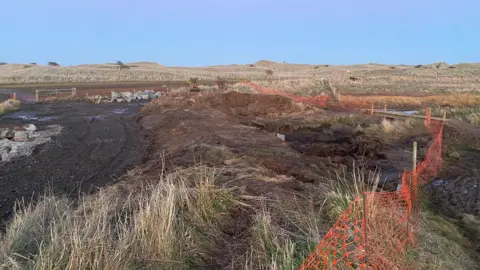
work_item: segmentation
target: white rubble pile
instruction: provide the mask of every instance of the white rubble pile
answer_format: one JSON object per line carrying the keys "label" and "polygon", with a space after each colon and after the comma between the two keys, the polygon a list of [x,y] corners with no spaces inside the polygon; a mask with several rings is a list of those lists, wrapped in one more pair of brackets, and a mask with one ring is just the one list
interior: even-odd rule
{"label": "white rubble pile", "polygon": [[31,154],[33,150],[37,145],[45,143],[51,140],[51,136],[58,135],[61,131],[61,127],[57,125],[48,126],[45,130],[37,131],[37,127],[31,123],[22,127],[10,128],[0,128],[0,162],[8,162],[14,158]]}
{"label": "white rubble pile", "polygon": [[153,90],[144,90],[146,91],[123,92],[111,92],[111,97],[97,95],[88,97],[89,100],[96,103],[117,102],[130,102],[135,101],[150,100],[160,98],[163,92],[156,92]]}

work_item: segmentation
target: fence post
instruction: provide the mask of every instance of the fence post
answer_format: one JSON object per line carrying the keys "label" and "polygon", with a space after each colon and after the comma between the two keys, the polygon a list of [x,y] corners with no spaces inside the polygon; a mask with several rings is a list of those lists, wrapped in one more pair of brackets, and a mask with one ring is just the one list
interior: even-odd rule
{"label": "fence post", "polygon": [[35,91],[36,102],[39,102],[39,91],[37,88]]}
{"label": "fence post", "polygon": [[386,114],[387,110],[387,104],[384,104],[384,111]]}
{"label": "fence post", "polygon": [[372,104],[371,106],[370,115],[373,115],[374,113],[374,105]]}
{"label": "fence post", "polygon": [[13,95],[13,99],[16,100],[16,92],[14,92]]}
{"label": "fence post", "polygon": [[446,121],[446,114],[447,110],[445,109],[443,112],[443,121]]}
{"label": "fence post", "polygon": [[72,88],[72,97],[76,97],[77,94],[76,89],[77,88]]}
{"label": "fence post", "polygon": [[412,169],[413,177],[412,181],[411,194],[414,196],[411,196],[412,200],[412,211],[414,206],[415,207],[417,203],[417,189],[418,185],[417,166],[417,142],[415,141],[413,142],[412,161]]}
{"label": "fence post", "polygon": [[368,246],[368,239],[367,233],[368,219],[367,217],[368,213],[367,208],[368,210],[367,201],[367,196],[365,191],[363,191],[363,210],[364,208],[363,215],[363,243],[365,252],[365,256],[364,260],[365,264],[365,269],[367,269],[368,261],[369,257]]}

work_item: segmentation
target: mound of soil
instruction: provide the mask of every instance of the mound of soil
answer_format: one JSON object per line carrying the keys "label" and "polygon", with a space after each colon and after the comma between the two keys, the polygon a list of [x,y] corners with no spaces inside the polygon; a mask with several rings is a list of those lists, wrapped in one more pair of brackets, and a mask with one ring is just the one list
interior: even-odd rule
{"label": "mound of soil", "polygon": [[[255,95],[231,92],[222,94],[214,94],[180,95],[154,101],[142,109],[143,116],[141,122],[144,129],[152,131],[158,156],[164,155],[168,167],[188,167],[200,162],[210,163],[205,157],[205,145],[224,148],[236,157],[248,157],[251,167],[260,166],[265,169],[264,174],[274,177],[281,175],[291,177],[294,181],[308,183],[319,181],[324,177],[334,175],[334,171],[352,167],[354,159],[363,157],[370,162],[364,165],[371,169],[381,166],[390,174],[395,175],[391,182],[399,180],[399,173],[402,168],[396,168],[395,164],[387,160],[384,152],[389,146],[384,141],[367,135],[351,126],[329,124],[313,128],[306,127],[302,128],[291,124],[279,124],[274,121],[286,123],[299,121],[298,114],[312,114],[307,119],[326,117],[323,110],[311,108],[280,96]],[[369,125],[372,119],[366,119],[365,124]],[[281,130],[284,136],[277,136]],[[158,168],[161,164],[153,165]]]}
{"label": "mound of soil", "polygon": [[316,107],[296,102],[287,97],[275,95],[263,95],[234,92],[228,92],[226,93],[186,93],[169,96],[152,102],[143,108],[142,111],[145,114],[153,113],[174,107],[184,109],[210,109],[217,110],[229,115],[248,117],[263,116],[267,115],[274,116],[301,114],[303,115],[322,112],[322,110]]}

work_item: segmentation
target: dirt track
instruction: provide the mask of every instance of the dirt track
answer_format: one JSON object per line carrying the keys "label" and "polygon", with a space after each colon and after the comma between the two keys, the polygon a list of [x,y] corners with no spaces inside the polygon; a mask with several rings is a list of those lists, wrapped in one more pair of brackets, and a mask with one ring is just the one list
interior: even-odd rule
{"label": "dirt track", "polygon": [[51,189],[56,194],[64,194],[75,197],[81,192],[90,192],[113,181],[123,173],[126,168],[141,162],[142,158],[146,156],[148,145],[147,141],[140,131],[133,118],[135,114],[140,108],[140,104],[120,104],[98,105],[79,102],[75,103],[35,104],[23,106],[21,111],[3,116],[0,120],[1,124],[13,124],[18,125],[33,123],[40,129],[48,125],[56,124],[63,127],[62,133],[54,138],[49,142],[36,148],[31,156],[23,157],[8,163],[0,163],[0,219],[2,223],[11,216],[15,200],[23,197],[27,202],[31,198],[35,198],[47,189]]}

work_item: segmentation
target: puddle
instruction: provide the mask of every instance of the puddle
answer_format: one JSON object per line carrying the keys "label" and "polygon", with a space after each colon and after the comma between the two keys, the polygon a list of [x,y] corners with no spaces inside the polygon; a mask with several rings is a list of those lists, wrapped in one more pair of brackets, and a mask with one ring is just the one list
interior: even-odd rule
{"label": "puddle", "polygon": [[36,116],[35,112],[27,111],[18,111],[16,112],[10,113],[3,116],[4,119],[13,119],[30,120],[36,120],[38,119]]}
{"label": "puddle", "polygon": [[84,117],[84,119],[88,122],[100,121],[105,120],[107,116],[105,115],[94,115],[96,116],[92,116]]}
{"label": "puddle", "polygon": [[114,109],[112,112],[115,114],[124,114],[128,112],[128,109],[126,108],[122,108],[118,109]]}
{"label": "puddle", "polygon": [[36,120],[43,122],[46,122],[59,119],[61,117],[57,116],[47,116],[45,117],[41,117]]}
{"label": "puddle", "polygon": [[432,189],[434,188],[448,184],[448,180],[438,179],[433,181],[429,184],[428,185],[428,190],[430,191],[434,190]]}
{"label": "puddle", "polygon": [[[404,114],[407,115],[413,115],[418,113],[418,111],[414,110],[408,110],[404,111],[398,110],[387,110],[388,113]],[[379,112],[383,112],[385,111],[381,109],[377,109],[374,111]]]}

